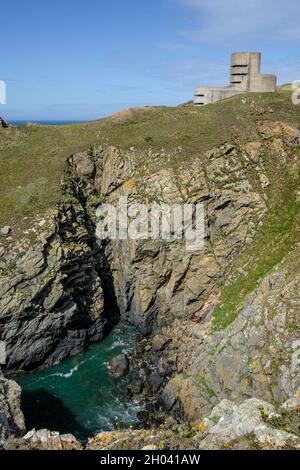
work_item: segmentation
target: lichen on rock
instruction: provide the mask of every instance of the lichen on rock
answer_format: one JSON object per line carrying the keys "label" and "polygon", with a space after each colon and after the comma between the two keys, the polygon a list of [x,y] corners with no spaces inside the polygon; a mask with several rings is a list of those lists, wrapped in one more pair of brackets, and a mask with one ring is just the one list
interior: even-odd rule
{"label": "lichen on rock", "polygon": [[[257,446],[261,448],[299,448],[299,437],[283,429],[275,429],[261,417],[261,407],[268,420],[279,419],[276,406],[281,404],[285,412],[296,406],[295,395],[299,390],[299,199],[299,131],[280,121],[257,120],[250,140],[236,138],[213,145],[210,150],[197,153],[186,163],[180,149],[169,151],[147,148],[142,150],[105,144],[75,154],[68,158],[62,189],[63,194],[55,209],[50,209],[34,222],[29,236],[19,240],[14,237],[2,237],[0,268],[0,339],[5,343],[7,356],[5,370],[28,370],[43,365],[50,365],[84,350],[88,345],[103,338],[120,316],[135,325],[144,337],[137,367],[141,370],[148,398],[176,417],[201,423],[188,438],[173,432],[169,438],[175,448],[186,448],[188,441],[197,448],[233,448]],[[108,240],[104,242],[97,239],[97,208],[102,202],[116,204],[120,197],[126,197],[130,203],[203,203],[205,211],[205,245],[201,252],[187,252],[184,240]],[[129,440],[134,448],[157,447],[167,441],[166,429],[155,431],[123,431],[100,435],[89,441],[88,448],[127,448]],[[47,446],[78,446],[74,440],[44,431],[34,431],[18,442],[14,440],[8,445]],[[2,428],[3,442],[8,435],[10,417],[6,410]]]}

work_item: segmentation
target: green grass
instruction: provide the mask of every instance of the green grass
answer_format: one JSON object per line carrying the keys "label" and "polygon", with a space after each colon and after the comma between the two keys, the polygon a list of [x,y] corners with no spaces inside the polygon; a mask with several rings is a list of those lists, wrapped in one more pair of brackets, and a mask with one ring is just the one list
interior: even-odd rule
{"label": "green grass", "polygon": [[207,396],[209,400],[217,396],[213,389],[208,386],[204,378],[200,376],[198,379],[197,385],[200,390]]}
{"label": "green grass", "polygon": [[280,177],[274,178],[271,186],[269,198],[271,205],[268,213],[252,244],[244,251],[232,269],[232,273],[236,273],[237,268],[241,267],[247,272],[246,276],[240,275],[233,280],[229,285],[220,285],[222,291],[219,303],[213,313],[214,319],[213,325],[215,330],[219,330],[228,326],[235,319],[242,308],[245,296],[250,293],[256,288],[258,281],[268,274],[268,272],[286,256],[292,248],[300,239],[300,203],[296,201],[295,192],[296,188],[300,186],[300,176],[296,180],[291,178],[287,173],[280,176],[284,183],[280,186]]}
{"label": "green grass", "polygon": [[295,435],[300,437],[300,414],[299,410],[295,411],[284,411],[278,416],[274,416],[269,419],[264,417],[265,422],[272,427]]}
{"label": "green grass", "polygon": [[[201,108],[191,106],[172,108],[159,108],[140,113],[133,114],[127,119],[107,119],[75,125],[61,126],[36,126],[25,128],[14,128],[7,130],[0,130],[0,225],[8,224],[16,228],[22,225],[23,218],[42,214],[48,207],[53,207],[60,197],[60,183],[66,158],[73,153],[84,150],[94,145],[105,143],[116,145],[125,150],[134,146],[141,154],[150,148],[155,152],[160,152],[163,147],[173,158],[159,157],[157,163],[159,169],[165,165],[175,165],[183,161],[187,162],[196,156],[203,155],[205,151],[218,144],[238,138],[242,141],[256,136],[255,123],[258,118],[255,113],[255,108],[271,106],[274,112],[265,114],[258,119],[279,119],[296,126],[300,126],[300,108],[292,105],[290,90],[285,90],[272,94],[252,94],[240,96]],[[176,151],[180,145],[182,152]]]}

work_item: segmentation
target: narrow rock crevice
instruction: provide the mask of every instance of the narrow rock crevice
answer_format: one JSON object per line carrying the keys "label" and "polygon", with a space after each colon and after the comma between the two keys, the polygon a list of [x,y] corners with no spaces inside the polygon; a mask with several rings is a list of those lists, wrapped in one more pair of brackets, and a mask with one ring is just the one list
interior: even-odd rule
{"label": "narrow rock crevice", "polygon": [[[283,195],[287,201],[295,199],[296,180],[294,167],[298,154],[299,134],[289,127],[269,122],[263,125],[263,131],[272,137],[256,136],[260,140],[245,144],[225,143],[193,161],[188,169],[183,162],[176,172],[168,166],[153,172],[141,171],[138,154],[106,145],[73,155],[69,160],[63,186],[64,200],[46,221],[33,248],[19,247],[13,254],[7,252],[4,264],[6,276],[0,280],[0,339],[6,343],[8,361],[5,370],[29,369],[42,365],[50,365],[84,350],[91,343],[102,339],[121,317],[135,325],[142,334],[136,368],[142,371],[145,391],[151,406],[160,406],[190,422],[208,414],[220,399],[227,398],[238,401],[251,396],[269,400],[273,397],[282,402],[297,391],[298,383],[294,369],[298,363],[298,344],[294,333],[297,329],[293,312],[299,308],[294,291],[296,268],[289,285],[279,264],[292,249],[292,242],[264,265],[259,263],[274,232],[280,224],[282,213],[275,213],[276,225],[271,218]],[[96,209],[102,202],[118,205],[118,198],[126,196],[130,202],[151,201],[205,203],[205,242],[203,251],[188,253],[183,240],[172,242],[157,240],[120,240],[98,241],[96,234]],[[268,286],[267,275],[276,264],[279,268],[278,289],[289,288],[289,297],[295,303],[290,309],[287,301],[276,297],[274,310],[285,312],[277,321],[272,308],[260,309],[259,298],[267,295],[270,306],[276,293]],[[221,316],[227,328],[216,332],[213,325],[215,310],[224,292],[238,280],[242,283],[254,262],[260,267],[249,278],[249,286],[232,294]],[[269,337],[272,330],[277,331],[278,342],[271,345]],[[247,299],[251,292],[258,300],[253,308]],[[269,186],[260,170],[267,167]],[[285,174],[290,187],[278,177],[288,168]],[[271,231],[262,232],[266,219]],[[274,234],[272,249],[279,242]],[[286,148],[282,143],[283,130]],[[262,142],[265,152],[260,154]]]}

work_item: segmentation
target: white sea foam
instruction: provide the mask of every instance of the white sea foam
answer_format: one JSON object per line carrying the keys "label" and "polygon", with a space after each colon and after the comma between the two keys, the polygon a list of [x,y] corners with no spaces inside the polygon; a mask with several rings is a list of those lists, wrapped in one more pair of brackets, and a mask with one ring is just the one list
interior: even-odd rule
{"label": "white sea foam", "polygon": [[50,375],[52,376],[56,376],[66,378],[68,378],[72,377],[74,373],[78,371],[81,366],[86,362],[84,361],[82,361],[74,366],[69,372],[65,373],[57,372]]}
{"label": "white sea foam", "polygon": [[121,340],[121,339],[117,339],[119,340],[114,341],[110,347],[108,349],[109,351],[113,350],[118,347],[121,347],[125,345],[124,341]]}

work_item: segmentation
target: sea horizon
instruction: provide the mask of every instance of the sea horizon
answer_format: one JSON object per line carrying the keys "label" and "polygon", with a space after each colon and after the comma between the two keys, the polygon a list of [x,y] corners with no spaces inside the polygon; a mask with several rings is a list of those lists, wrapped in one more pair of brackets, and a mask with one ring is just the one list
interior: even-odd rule
{"label": "sea horizon", "polygon": [[28,123],[43,125],[64,125],[77,124],[81,123],[88,122],[87,120],[41,120],[34,120],[29,119],[25,120],[10,120],[9,122],[14,125],[19,126],[26,126],[27,122]]}

